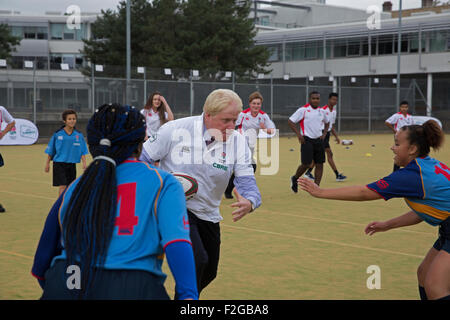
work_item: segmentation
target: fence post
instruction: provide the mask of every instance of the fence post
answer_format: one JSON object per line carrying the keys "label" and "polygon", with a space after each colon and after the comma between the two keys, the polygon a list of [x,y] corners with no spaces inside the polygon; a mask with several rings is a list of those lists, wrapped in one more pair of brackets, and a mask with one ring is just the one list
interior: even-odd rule
{"label": "fence post", "polygon": [[372,93],[371,78],[369,76],[369,81],[368,91],[369,89],[368,96],[368,109],[369,107],[368,113],[369,111],[368,118],[368,132],[370,133],[372,129],[371,126],[372,104]]}
{"label": "fence post", "polygon": [[33,64],[33,121],[36,126],[36,91],[36,75],[35,77],[36,69],[36,57]]}
{"label": "fence post", "polygon": [[92,110],[93,114],[95,111],[95,77],[94,73],[95,67],[94,69],[94,64],[95,63],[91,62],[91,92],[92,98],[91,96]]}
{"label": "fence post", "polygon": [[193,81],[191,76],[190,85],[190,116],[194,115],[193,114],[194,108],[194,86]]}
{"label": "fence post", "polygon": [[341,111],[342,107],[341,102],[341,77],[338,77],[338,106],[339,104],[338,113],[338,132],[342,131],[341,130]]}
{"label": "fence post", "polygon": [[271,72],[270,85],[270,106],[271,114],[270,118],[272,119],[273,122],[273,75]]}

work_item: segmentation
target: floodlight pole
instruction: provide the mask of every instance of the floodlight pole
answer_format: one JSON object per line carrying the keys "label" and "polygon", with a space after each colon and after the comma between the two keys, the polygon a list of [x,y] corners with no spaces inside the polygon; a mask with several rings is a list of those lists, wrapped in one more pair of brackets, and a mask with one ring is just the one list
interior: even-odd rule
{"label": "floodlight pole", "polygon": [[131,99],[130,101],[131,93],[130,95],[131,86],[130,88],[131,68],[131,48],[130,15],[130,0],[127,0],[126,5],[126,104],[131,105]]}
{"label": "floodlight pole", "polygon": [[399,108],[400,102],[400,73],[401,53],[401,29],[402,23],[401,25],[402,15],[402,0],[399,0],[399,11],[398,32],[398,39],[397,48],[397,73],[396,94],[396,107]]}
{"label": "floodlight pole", "polygon": [[36,119],[37,121],[36,112],[36,75],[36,56],[33,63],[33,121],[36,126]]}

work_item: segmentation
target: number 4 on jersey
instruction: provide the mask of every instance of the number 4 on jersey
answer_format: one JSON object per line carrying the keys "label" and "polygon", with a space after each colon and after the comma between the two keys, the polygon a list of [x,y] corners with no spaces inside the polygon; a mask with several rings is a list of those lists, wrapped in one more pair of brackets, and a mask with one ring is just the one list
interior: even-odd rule
{"label": "number 4 on jersey", "polygon": [[435,167],[435,173],[438,174],[443,174],[450,182],[450,168],[445,165],[446,164],[440,163],[440,166],[442,167],[436,166]]}
{"label": "number 4 on jersey", "polygon": [[118,185],[118,189],[117,202],[120,203],[119,215],[116,219],[115,226],[118,226],[118,235],[132,235],[134,227],[138,224],[138,218],[135,214],[136,187],[136,183],[127,183],[125,184]]}

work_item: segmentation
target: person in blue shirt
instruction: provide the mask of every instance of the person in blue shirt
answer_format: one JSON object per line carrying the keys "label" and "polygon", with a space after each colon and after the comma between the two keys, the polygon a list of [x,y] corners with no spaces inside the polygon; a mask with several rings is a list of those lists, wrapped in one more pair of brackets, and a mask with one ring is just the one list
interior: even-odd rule
{"label": "person in blue shirt", "polygon": [[53,161],[53,186],[59,186],[59,194],[60,196],[65,189],[76,177],[76,163],[78,163],[82,160],[83,169],[86,169],[86,159],[85,155],[88,154],[87,146],[82,133],[75,129],[77,118],[76,111],[69,109],[62,112],[62,117],[64,124],[59,130],[54,133],[45,151],[48,156],[46,161],[45,172],[49,172],[50,168],[50,161]]}
{"label": "person in blue shirt", "polygon": [[43,289],[42,299],[169,299],[164,284],[166,276],[161,269],[165,254],[176,284],[175,290],[178,299],[198,299],[194,258],[190,238],[185,196],[181,185],[174,176],[149,164],[137,160],[142,149],[146,129],[145,118],[133,107],[114,104],[101,106],[90,119],[87,129],[88,144],[93,160],[82,176],[75,180],[61,195],[49,213],[35,256],[32,273],[38,280]]}
{"label": "person in blue shirt", "polygon": [[322,189],[309,180],[302,178],[298,180],[300,187],[315,197],[328,199],[358,201],[374,200],[382,198],[386,200],[397,197],[403,198],[411,210],[400,216],[383,222],[375,221],[367,225],[364,232],[369,235],[401,227],[414,225],[424,221],[433,226],[439,226],[439,237],[427,254],[418,269],[418,274],[419,291],[421,299],[450,299],[450,168],[445,164],[429,156],[430,148],[437,150],[443,145],[444,133],[438,124],[434,120],[430,120],[421,125],[410,125],[402,127],[395,135],[395,143],[391,149],[395,155],[394,163],[403,168],[394,172],[388,176],[365,186],[352,186],[335,189]]}

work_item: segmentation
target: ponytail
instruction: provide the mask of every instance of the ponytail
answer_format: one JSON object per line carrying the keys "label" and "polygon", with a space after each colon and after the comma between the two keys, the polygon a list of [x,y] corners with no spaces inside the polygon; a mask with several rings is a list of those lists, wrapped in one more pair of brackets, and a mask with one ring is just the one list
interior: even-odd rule
{"label": "ponytail", "polygon": [[430,149],[438,150],[442,146],[444,139],[444,134],[441,128],[435,120],[429,120],[421,125],[414,125],[406,126],[401,129],[408,132],[408,140],[410,144],[415,144],[418,148],[418,156],[421,157],[427,156],[430,153]]}
{"label": "ponytail", "polygon": [[79,265],[82,276],[80,297],[86,294],[95,276],[95,268],[102,266],[105,262],[115,223],[117,200],[116,166],[125,160],[138,150],[145,136],[145,118],[133,107],[111,104],[101,106],[90,119],[87,128],[87,136],[90,152],[94,160],[85,171],[74,189],[70,199],[62,222],[63,236],[68,265]]}

